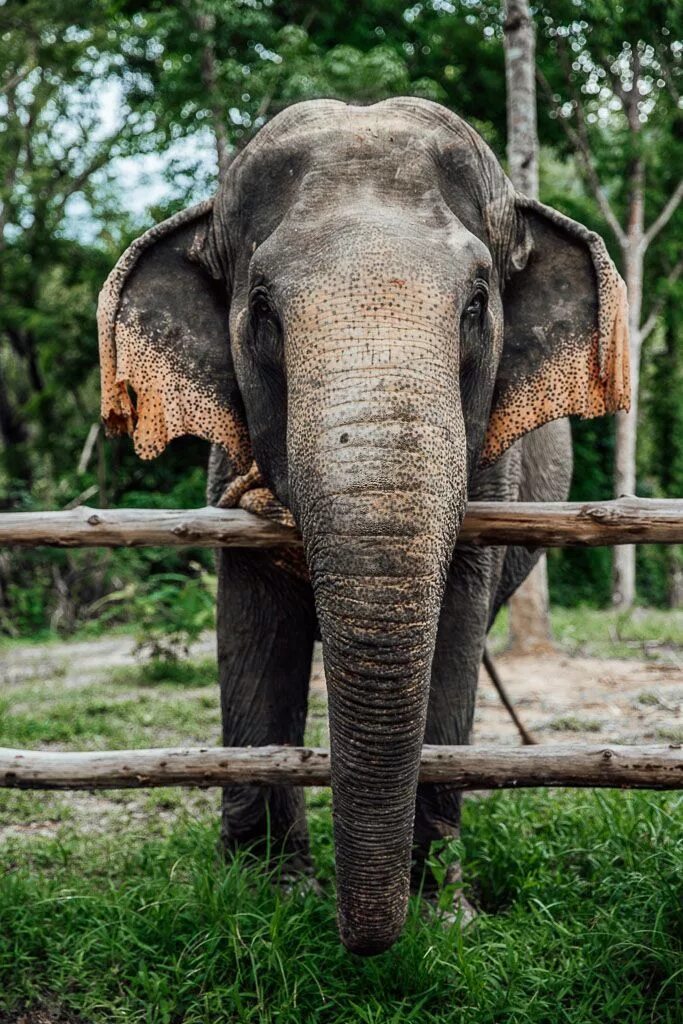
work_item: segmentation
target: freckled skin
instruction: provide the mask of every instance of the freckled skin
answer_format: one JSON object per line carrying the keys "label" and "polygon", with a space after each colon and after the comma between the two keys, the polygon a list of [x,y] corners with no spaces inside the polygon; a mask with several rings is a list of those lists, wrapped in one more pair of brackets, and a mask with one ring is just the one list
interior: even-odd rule
{"label": "freckled skin", "polygon": [[[218,648],[225,745],[302,743],[313,640],[322,635],[329,699],[339,928],[344,945],[361,955],[380,952],[396,941],[405,918],[409,881],[419,882],[431,840],[458,833],[461,800],[449,786],[416,786],[420,744],[469,742],[478,671],[487,630],[501,604],[527,575],[537,557],[520,548],[477,549],[456,543],[467,500],[554,500],[566,497],[572,465],[567,415],[597,416],[628,405],[628,371],[623,286],[599,238],[556,212],[516,194],[484,141],[456,115],[426,100],[395,99],[367,108],[320,100],[298,105],[275,117],[234,161],[216,200],[154,229],[122,257],[103,290],[99,313],[104,415],[111,428],[133,430],[142,457],[156,455],[170,438],[188,430],[217,442],[210,463],[209,499],[299,524],[304,551],[223,551],[219,554]],[[222,833],[226,848],[255,841],[294,870],[311,869],[302,795],[290,787],[239,787],[224,791]],[[127,382],[137,394],[137,409],[128,397]]]}

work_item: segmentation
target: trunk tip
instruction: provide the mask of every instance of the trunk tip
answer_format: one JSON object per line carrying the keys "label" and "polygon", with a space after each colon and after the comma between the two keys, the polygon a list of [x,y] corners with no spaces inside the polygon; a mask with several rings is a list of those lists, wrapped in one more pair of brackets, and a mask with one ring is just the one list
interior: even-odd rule
{"label": "trunk tip", "polygon": [[388,920],[378,921],[365,920],[352,922],[347,919],[340,917],[338,923],[340,938],[345,948],[350,952],[358,956],[369,957],[380,955],[390,949],[398,939],[402,931],[404,920],[393,922]]}

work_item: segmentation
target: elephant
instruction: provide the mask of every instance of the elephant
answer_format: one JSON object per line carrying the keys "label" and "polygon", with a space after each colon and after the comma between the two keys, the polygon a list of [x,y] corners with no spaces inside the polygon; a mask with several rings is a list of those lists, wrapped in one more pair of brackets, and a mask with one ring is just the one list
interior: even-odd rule
{"label": "elephant", "polygon": [[[402,97],[362,106],[321,99],[291,105],[264,124],[233,161],[214,198],[175,215],[133,242],[107,279],[98,305],[103,419],[110,432],[132,434],[138,455],[152,459],[174,437],[192,433],[213,443],[208,493],[214,503],[238,505],[298,526],[304,547],[220,551],[217,609],[218,653],[224,745],[302,744],[313,644],[321,636],[328,692],[338,928],[343,945],[356,954],[373,955],[390,948],[403,929],[411,887],[423,875],[431,841],[459,834],[460,792],[446,784],[417,784],[422,744],[467,744],[470,740],[478,673],[488,629],[499,609],[529,572],[538,554],[524,547],[478,547],[457,541],[468,500],[562,500],[568,494],[571,472],[570,414],[589,418],[629,408],[626,291],[600,237],[559,212],[516,192],[490,148],[464,119],[431,100]],[[246,844],[269,846],[294,873],[312,869],[302,791],[294,787],[239,785],[224,789],[221,836],[227,850]]]}

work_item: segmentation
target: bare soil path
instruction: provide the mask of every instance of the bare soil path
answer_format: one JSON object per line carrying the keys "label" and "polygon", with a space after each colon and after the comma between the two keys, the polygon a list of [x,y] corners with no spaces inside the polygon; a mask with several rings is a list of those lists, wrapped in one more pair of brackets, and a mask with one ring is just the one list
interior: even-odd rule
{"label": "bare soil path", "polygon": [[[514,657],[503,653],[495,658],[501,676],[526,725],[535,732],[540,742],[574,741],[640,743],[683,739],[683,669],[676,659],[648,660],[570,656],[560,650],[540,656]],[[0,691],[33,681],[64,690],[85,688],[104,682],[113,669],[136,665],[133,638],[122,635],[92,640],[11,647],[0,651]],[[482,743],[517,743],[518,735],[483,669],[480,678],[473,742]],[[320,645],[316,645],[312,679],[312,692],[324,697],[325,688]],[[216,638],[208,633],[190,650],[191,658],[213,658]]]}

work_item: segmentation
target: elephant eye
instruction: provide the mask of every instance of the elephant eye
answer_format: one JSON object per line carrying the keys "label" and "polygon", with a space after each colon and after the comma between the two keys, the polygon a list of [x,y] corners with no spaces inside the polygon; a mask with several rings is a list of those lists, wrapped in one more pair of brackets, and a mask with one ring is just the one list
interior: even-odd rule
{"label": "elephant eye", "polygon": [[468,303],[465,308],[463,316],[471,324],[482,322],[487,307],[488,299],[488,288],[484,282],[477,282]]}
{"label": "elephant eye", "polygon": [[250,329],[252,344],[252,355],[258,361],[275,365],[280,361],[282,350],[282,333],[279,317],[265,287],[257,286],[251,293],[249,299]]}
{"label": "elephant eye", "polygon": [[274,314],[274,309],[266,290],[263,286],[258,286],[252,290],[249,299],[249,306],[252,319],[256,321]]}

